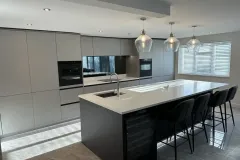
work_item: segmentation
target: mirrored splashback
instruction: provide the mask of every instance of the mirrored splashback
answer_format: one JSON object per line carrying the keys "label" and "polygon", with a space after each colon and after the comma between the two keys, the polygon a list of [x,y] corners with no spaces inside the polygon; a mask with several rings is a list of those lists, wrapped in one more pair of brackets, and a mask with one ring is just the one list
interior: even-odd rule
{"label": "mirrored splashback", "polygon": [[82,60],[83,68],[83,76],[86,77],[107,76],[109,73],[114,73],[114,72],[118,74],[126,74],[126,56],[84,56]]}

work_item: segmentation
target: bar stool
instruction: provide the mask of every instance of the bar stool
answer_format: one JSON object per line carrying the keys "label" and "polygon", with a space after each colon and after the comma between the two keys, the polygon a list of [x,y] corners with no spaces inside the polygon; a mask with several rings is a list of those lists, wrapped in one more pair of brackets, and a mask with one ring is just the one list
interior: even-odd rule
{"label": "bar stool", "polygon": [[[221,106],[222,105],[226,102],[226,99],[228,94],[228,90],[221,90],[223,91],[218,91],[213,94],[210,99],[209,105],[209,109],[213,108],[212,109],[212,115],[213,125],[205,124],[212,127],[213,129],[213,135],[216,135],[214,134],[215,132],[215,127],[221,124],[222,122],[224,133],[225,131],[225,127],[224,123],[223,114]],[[215,117],[215,108],[218,107],[219,107],[220,111],[221,118],[217,117]],[[221,122],[215,125],[215,121]],[[221,121],[217,120],[215,119],[221,119]]]}
{"label": "bar stool", "polygon": [[[228,91],[228,94],[226,100],[224,104],[225,120],[225,127],[227,132],[227,119],[230,119],[228,118],[232,117],[233,124],[235,127],[235,123],[232,107],[231,100],[233,100],[236,94],[238,87],[239,86],[235,86],[231,87]],[[226,104],[228,101],[229,103],[231,114],[228,114],[226,110],[227,107]],[[229,117],[226,116],[228,115]]]}
{"label": "bar stool", "polygon": [[[207,117],[208,108],[208,104],[210,99],[211,94],[209,93],[206,94],[202,95],[196,98],[195,101],[194,106],[192,112],[192,124],[191,131],[193,147],[193,151],[194,151],[195,145],[195,136],[203,131],[205,132],[205,136],[208,144],[208,138],[205,123],[205,121]],[[197,128],[202,130],[201,132],[195,133],[194,128]],[[196,126],[195,124],[200,122],[201,123],[203,128]]]}
{"label": "bar stool", "polygon": [[[191,144],[188,130],[188,126],[187,121],[191,119],[191,114],[194,103],[194,99],[190,99],[179,103],[178,105],[171,110],[165,114],[165,120],[166,120],[171,124],[173,124],[173,128],[174,144],[173,146],[168,143],[162,142],[163,143],[170,146],[174,148],[175,154],[175,160],[177,160],[177,147],[181,145],[182,143],[181,144],[177,146],[176,140],[178,136],[178,137],[186,139],[189,143],[189,146],[192,154],[192,148]],[[187,134],[187,138],[184,137],[177,134],[176,128],[178,127],[176,126],[181,126],[182,129],[183,127]],[[184,144],[186,142],[185,140]]]}

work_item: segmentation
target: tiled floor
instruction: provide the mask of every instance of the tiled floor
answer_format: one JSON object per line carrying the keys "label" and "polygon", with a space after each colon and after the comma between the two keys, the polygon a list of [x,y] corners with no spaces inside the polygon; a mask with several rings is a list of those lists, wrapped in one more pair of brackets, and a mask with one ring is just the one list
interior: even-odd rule
{"label": "tiled floor", "polygon": [[[7,160],[27,159],[34,160],[101,160],[95,155],[80,142],[81,138],[80,129],[80,123],[75,124],[69,125],[55,129],[31,135],[2,143],[3,153],[4,159]],[[203,132],[196,136],[195,145],[195,152],[191,155],[188,143],[186,143],[178,148],[178,159],[181,160],[240,160],[240,109],[234,109],[236,126],[233,127],[231,119],[228,120],[228,131],[225,135],[221,125],[216,128],[214,140],[212,137],[212,131],[210,127],[208,127],[208,134],[210,138],[209,143],[206,143],[205,136]],[[158,160],[174,160],[174,152],[173,148],[159,144],[158,147]]]}

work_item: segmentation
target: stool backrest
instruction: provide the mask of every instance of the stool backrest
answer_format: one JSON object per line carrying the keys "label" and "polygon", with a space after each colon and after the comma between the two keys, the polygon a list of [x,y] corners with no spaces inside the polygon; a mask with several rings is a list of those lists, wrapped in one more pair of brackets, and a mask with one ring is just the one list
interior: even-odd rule
{"label": "stool backrest", "polygon": [[215,92],[212,96],[211,95],[209,106],[214,107],[219,106],[225,103],[228,95],[228,89],[224,90]]}
{"label": "stool backrest", "polygon": [[234,99],[236,93],[238,88],[238,86],[235,86],[230,88],[228,93],[227,100],[225,101],[230,101]]}
{"label": "stool backrest", "polygon": [[192,111],[192,115],[195,120],[197,119],[199,120],[203,120],[201,119],[206,117],[205,116],[207,113],[208,109],[208,105],[210,98],[211,94],[209,93],[202,95],[196,98],[195,101],[194,106]]}
{"label": "stool backrest", "polygon": [[171,110],[171,113],[169,118],[171,118],[168,120],[175,122],[180,122],[185,120],[189,118],[190,116],[191,118],[191,114],[194,103],[194,99],[190,99],[179,103],[176,107]]}

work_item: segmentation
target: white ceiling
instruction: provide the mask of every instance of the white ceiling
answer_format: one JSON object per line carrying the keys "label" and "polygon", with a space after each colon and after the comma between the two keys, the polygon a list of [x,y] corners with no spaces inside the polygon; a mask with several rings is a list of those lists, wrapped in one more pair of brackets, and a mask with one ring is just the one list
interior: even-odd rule
{"label": "white ceiling", "polygon": [[[106,9],[73,3],[61,0],[0,0],[0,27],[20,28],[46,30],[58,31],[75,32],[87,35],[118,37],[136,37],[139,35],[142,28],[142,24],[139,19],[142,15],[137,15]],[[166,38],[169,34],[169,30],[168,21],[176,21],[176,24],[173,28],[174,32],[177,37],[184,37],[191,36],[192,32],[191,25],[200,25],[200,27],[196,29],[196,35],[202,35],[228,32],[240,30],[240,0],[167,0],[172,3],[171,10],[171,16],[158,19],[159,18],[149,18],[144,25],[148,35],[154,38]],[[51,12],[47,12],[43,11],[43,8],[52,8]],[[32,24],[32,26],[28,26],[27,24]],[[97,32],[100,30],[104,32]]]}

